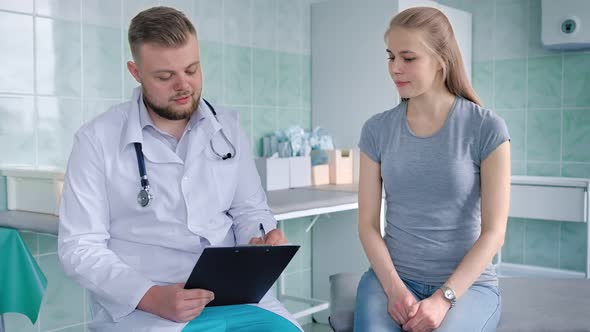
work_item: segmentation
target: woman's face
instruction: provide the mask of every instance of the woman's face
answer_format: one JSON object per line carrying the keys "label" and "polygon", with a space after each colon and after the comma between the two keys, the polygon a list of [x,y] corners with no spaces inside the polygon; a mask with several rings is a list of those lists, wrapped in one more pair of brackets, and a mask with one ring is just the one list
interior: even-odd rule
{"label": "woman's face", "polygon": [[427,92],[441,79],[442,73],[442,68],[436,59],[430,54],[425,46],[423,37],[420,31],[408,29],[400,27],[393,27],[390,31],[386,38],[387,50],[389,61],[389,72],[398,90],[400,97],[405,98],[414,98]]}

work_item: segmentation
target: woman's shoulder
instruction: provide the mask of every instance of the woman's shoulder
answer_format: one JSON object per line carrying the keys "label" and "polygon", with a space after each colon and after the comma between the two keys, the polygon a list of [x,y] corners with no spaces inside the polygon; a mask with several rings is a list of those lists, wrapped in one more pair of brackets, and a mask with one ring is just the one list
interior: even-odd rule
{"label": "woman's shoulder", "polygon": [[498,137],[509,139],[510,135],[509,134],[507,125],[504,119],[490,109],[472,102],[464,98],[460,97],[462,105],[458,108],[462,116],[465,129],[469,127],[473,135],[477,136],[482,143]]}
{"label": "woman's shoulder", "polygon": [[458,108],[460,115],[466,120],[472,124],[481,124],[486,121],[490,120],[495,121],[501,119],[497,114],[490,109],[484,106],[475,103],[465,98],[459,96],[458,98],[460,104]]}
{"label": "woman's shoulder", "polygon": [[403,113],[405,110],[405,106],[403,102],[393,108],[379,113],[375,114],[368,119],[365,124],[366,126],[375,127],[381,126],[385,124],[390,126],[392,122],[400,121],[402,119]]}

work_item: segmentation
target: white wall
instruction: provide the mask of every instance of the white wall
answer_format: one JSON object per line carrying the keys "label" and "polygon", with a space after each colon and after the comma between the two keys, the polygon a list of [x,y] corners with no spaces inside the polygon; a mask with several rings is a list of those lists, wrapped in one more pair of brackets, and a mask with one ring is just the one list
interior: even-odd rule
{"label": "white wall", "polygon": [[366,1],[344,0],[337,0],[312,4],[312,25],[311,29],[312,43],[312,127],[320,126],[326,128],[333,136],[336,147],[355,147],[358,143],[361,126],[371,115],[390,109],[397,104],[397,95],[387,69],[387,56],[383,35],[391,18],[395,12],[397,5],[397,0],[370,0]]}

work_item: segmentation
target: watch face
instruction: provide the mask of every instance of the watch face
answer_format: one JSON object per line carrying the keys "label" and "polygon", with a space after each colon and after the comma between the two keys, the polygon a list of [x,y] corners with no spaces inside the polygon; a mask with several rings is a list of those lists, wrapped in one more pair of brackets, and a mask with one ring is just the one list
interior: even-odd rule
{"label": "watch face", "polygon": [[444,295],[447,299],[451,299],[455,296],[453,296],[453,291],[449,289],[447,289],[444,291]]}

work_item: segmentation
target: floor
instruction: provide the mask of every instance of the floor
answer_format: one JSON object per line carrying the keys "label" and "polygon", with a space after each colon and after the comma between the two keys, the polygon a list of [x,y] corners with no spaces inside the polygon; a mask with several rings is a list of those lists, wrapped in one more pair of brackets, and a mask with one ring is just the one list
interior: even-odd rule
{"label": "floor", "polygon": [[326,324],[314,323],[310,323],[303,326],[305,332],[332,332],[332,329]]}

